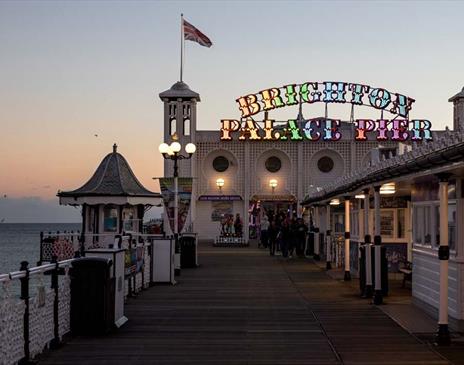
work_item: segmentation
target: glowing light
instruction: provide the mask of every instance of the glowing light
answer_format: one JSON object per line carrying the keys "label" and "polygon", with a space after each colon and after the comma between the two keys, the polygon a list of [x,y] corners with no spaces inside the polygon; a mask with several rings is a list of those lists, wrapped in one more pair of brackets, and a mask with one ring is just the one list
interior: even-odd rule
{"label": "glowing light", "polygon": [[336,206],[340,205],[340,200],[338,199],[332,199],[329,204],[329,205]]}
{"label": "glowing light", "polygon": [[224,186],[225,182],[223,178],[218,178],[216,181],[216,185],[220,188],[222,188]]}
{"label": "glowing light", "polygon": [[195,144],[191,143],[189,143],[185,146],[185,150],[188,154],[192,154],[195,153],[196,149],[196,148]]}
{"label": "glowing light", "polygon": [[269,182],[269,186],[273,189],[275,189],[278,185],[278,181],[275,179],[270,179]]}
{"label": "glowing light", "polygon": [[355,195],[355,198],[358,199],[364,199],[365,197],[365,195],[363,194],[359,194]]}
{"label": "glowing light", "polygon": [[387,183],[382,185],[380,189],[380,194],[385,195],[395,194],[396,190],[396,187],[394,182],[390,182],[392,183]]}
{"label": "glowing light", "polygon": [[171,142],[170,149],[175,153],[177,153],[181,151],[181,144],[178,142],[173,142],[172,144]]}
{"label": "glowing light", "polygon": [[166,154],[167,153],[169,149],[169,145],[165,143],[161,143],[163,144],[160,144],[158,148],[160,153],[162,154]]}

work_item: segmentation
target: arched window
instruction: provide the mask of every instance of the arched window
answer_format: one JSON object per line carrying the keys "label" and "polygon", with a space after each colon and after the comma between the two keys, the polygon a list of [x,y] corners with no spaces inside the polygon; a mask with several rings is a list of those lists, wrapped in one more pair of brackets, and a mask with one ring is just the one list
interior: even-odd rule
{"label": "arched window", "polygon": [[169,133],[171,136],[175,134],[173,133],[176,133],[176,119],[172,119],[170,122],[170,126]]}
{"label": "arched window", "polygon": [[184,122],[183,131],[185,136],[189,136],[190,134],[190,119],[185,119]]}

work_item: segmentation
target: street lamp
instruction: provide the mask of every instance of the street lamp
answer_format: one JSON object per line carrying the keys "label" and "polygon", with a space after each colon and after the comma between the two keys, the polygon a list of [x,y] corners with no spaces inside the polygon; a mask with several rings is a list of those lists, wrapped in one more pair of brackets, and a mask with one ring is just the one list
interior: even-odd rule
{"label": "street lamp", "polygon": [[[176,133],[172,136],[173,142],[169,145],[166,143],[161,143],[158,148],[164,159],[171,160],[174,162],[173,170],[174,184],[174,228],[175,248],[176,254],[179,254],[178,231],[178,160],[190,159],[196,151],[196,146],[192,143],[188,143],[185,147],[185,151],[187,155],[181,155],[182,145],[178,142]],[[178,257],[179,263],[180,267],[180,257]]]}

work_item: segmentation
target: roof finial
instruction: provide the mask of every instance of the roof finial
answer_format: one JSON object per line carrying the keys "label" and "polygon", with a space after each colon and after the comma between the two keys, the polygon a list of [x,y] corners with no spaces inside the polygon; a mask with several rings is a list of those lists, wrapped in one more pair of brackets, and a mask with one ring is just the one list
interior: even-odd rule
{"label": "roof finial", "polygon": [[117,145],[118,144],[114,143],[113,148],[113,153],[116,153],[117,151]]}

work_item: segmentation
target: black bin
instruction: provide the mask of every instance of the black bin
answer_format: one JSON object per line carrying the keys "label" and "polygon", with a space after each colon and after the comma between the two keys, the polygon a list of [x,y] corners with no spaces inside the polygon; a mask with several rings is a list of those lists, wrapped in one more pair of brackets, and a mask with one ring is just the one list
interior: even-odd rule
{"label": "black bin", "polygon": [[181,258],[181,268],[196,268],[196,243],[195,245],[196,240],[195,236],[180,236]]}
{"label": "black bin", "polygon": [[111,276],[111,271],[112,261],[109,259],[93,257],[79,259],[73,262],[71,272],[71,330],[74,335],[101,335],[107,333],[113,328],[114,324],[115,292],[115,280]]}

